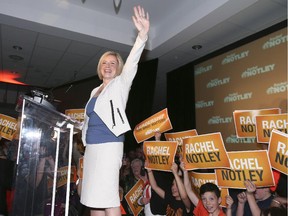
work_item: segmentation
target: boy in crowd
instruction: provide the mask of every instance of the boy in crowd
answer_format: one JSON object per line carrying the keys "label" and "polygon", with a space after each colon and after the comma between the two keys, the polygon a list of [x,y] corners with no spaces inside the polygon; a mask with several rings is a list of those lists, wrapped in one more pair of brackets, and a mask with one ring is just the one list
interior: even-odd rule
{"label": "boy in crowd", "polygon": [[[198,197],[194,192],[192,189],[191,183],[189,179],[188,171],[184,169],[184,164],[182,161],[180,165],[184,175],[184,184],[187,194],[191,201],[196,207],[192,213],[196,216],[225,216],[225,214],[220,206],[221,200],[222,202],[221,197],[220,198],[221,193],[217,185],[214,184],[209,182],[200,186],[200,200]],[[233,200],[231,196],[226,196],[226,200],[227,208],[226,214],[227,216],[231,216],[232,212],[231,208],[233,203]]]}

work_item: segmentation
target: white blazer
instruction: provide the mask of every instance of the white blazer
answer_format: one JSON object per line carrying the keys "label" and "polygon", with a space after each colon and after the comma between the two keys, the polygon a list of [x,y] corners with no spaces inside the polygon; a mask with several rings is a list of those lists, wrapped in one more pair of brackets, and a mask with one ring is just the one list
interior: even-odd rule
{"label": "white blazer", "polygon": [[[130,53],[125,63],[121,74],[110,81],[100,94],[97,99],[94,108],[95,113],[99,116],[112,133],[118,136],[126,132],[131,129],[130,125],[127,118],[125,111],[130,89],[134,78],[137,72],[138,67],[138,63],[145,45],[146,40],[144,41],[138,36]],[[84,145],[86,145],[86,134],[88,126],[89,118],[86,114],[87,104],[85,105],[84,122],[82,132],[82,140]],[[103,84],[92,90],[89,101],[94,95],[97,91]]]}

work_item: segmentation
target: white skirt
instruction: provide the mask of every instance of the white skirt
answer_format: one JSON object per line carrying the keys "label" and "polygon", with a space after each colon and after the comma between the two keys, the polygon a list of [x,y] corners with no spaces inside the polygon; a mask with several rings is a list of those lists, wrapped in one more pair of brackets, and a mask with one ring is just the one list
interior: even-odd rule
{"label": "white skirt", "polygon": [[83,175],[81,195],[81,203],[86,206],[93,208],[105,208],[118,207],[120,206],[119,187],[119,171],[121,167],[122,163],[123,151],[123,142],[110,142],[112,143],[94,144],[87,144],[86,146],[83,163]]}

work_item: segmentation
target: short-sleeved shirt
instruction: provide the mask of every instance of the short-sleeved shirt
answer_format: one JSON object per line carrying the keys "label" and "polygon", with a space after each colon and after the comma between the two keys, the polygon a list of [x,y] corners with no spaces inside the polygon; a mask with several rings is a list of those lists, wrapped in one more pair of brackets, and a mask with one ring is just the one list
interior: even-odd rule
{"label": "short-sleeved shirt", "polygon": [[[200,199],[196,207],[193,212],[194,215],[197,216],[209,216],[209,213],[205,208],[202,201]],[[221,216],[225,216],[225,214],[222,209],[223,208],[219,207],[220,209],[220,211],[218,215]]]}

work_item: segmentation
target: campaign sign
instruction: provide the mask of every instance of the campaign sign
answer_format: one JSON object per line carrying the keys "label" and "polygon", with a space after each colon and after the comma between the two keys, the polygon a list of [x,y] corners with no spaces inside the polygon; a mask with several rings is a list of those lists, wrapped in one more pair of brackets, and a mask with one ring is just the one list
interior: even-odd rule
{"label": "campaign sign", "polygon": [[219,133],[214,133],[201,135],[188,138],[183,140],[183,159],[185,166],[185,170],[203,169],[214,168],[230,168],[230,165],[226,150],[223,141],[220,131]]}
{"label": "campaign sign", "polygon": [[155,135],[155,132],[159,132],[162,133],[171,129],[172,129],[172,126],[168,115],[168,111],[167,108],[166,108],[143,121],[137,125],[135,127],[133,133],[136,140],[139,143],[152,137]]}
{"label": "campaign sign", "polygon": [[84,121],[84,115],[85,109],[68,109],[66,110],[65,111],[65,115],[66,115],[72,118],[73,119],[74,119],[81,122]]}
{"label": "campaign sign", "polygon": [[177,150],[177,145],[178,145],[176,141],[145,141],[143,145],[143,150],[146,160],[145,167],[150,169],[157,170],[167,171],[171,171],[171,167],[173,162],[174,162],[174,158]]}
{"label": "campaign sign", "polygon": [[182,148],[183,144],[183,139],[192,137],[198,135],[196,129],[194,129],[190,130],[184,131],[172,133],[164,133],[165,139],[168,141],[177,141],[178,143],[177,154],[181,154],[181,156],[183,152]]}
{"label": "campaign sign", "polygon": [[125,196],[125,199],[130,208],[133,213],[134,216],[136,216],[142,211],[143,207],[138,204],[138,199],[142,196],[143,192],[144,181],[141,179],[140,178],[137,182],[130,190]]}
{"label": "campaign sign", "polygon": [[251,110],[235,110],[233,113],[234,123],[236,131],[237,138],[254,137],[256,137],[256,128],[255,124],[256,124],[255,116],[259,115],[276,114],[280,114],[281,110],[278,108],[271,108],[271,109]]}
{"label": "campaign sign", "polygon": [[[216,185],[218,185],[215,173],[201,173],[192,171],[188,173],[192,183],[192,188],[196,195],[200,198],[200,186],[208,182],[213,183]],[[229,195],[229,192],[227,188],[220,188],[219,186],[219,188],[221,192],[221,197],[222,200],[219,206],[226,207],[226,196]]]}
{"label": "campaign sign", "polygon": [[[68,166],[63,166],[65,167],[60,167],[57,172],[57,176],[56,185],[57,188],[61,187],[67,184],[68,168]],[[73,183],[75,183],[77,178],[76,166],[71,166],[70,178],[70,182]],[[52,188],[53,186],[53,179],[49,177],[48,179],[47,177],[47,188]]]}
{"label": "campaign sign", "polygon": [[256,120],[256,126],[257,142],[260,143],[269,143],[270,137],[270,135],[273,129],[278,129],[276,130],[281,131],[287,134],[288,132],[288,117],[287,113],[283,114],[277,114],[263,115],[255,116]]}
{"label": "campaign sign", "polygon": [[240,151],[228,152],[228,154],[231,166],[231,169],[216,169],[216,175],[218,184],[220,187],[231,188],[240,188],[245,189],[244,182],[246,180],[250,180],[254,182],[257,187],[263,187],[274,186],[274,179],[272,173],[272,169],[268,158],[268,154],[266,150],[260,150],[256,151]]}
{"label": "campaign sign", "polygon": [[15,133],[16,135],[17,128],[17,124],[18,120],[9,116],[2,114],[0,114],[0,137],[2,137],[8,140],[13,140]]}
{"label": "campaign sign", "polygon": [[83,179],[83,163],[84,157],[80,157],[79,160],[79,179]]}
{"label": "campaign sign", "polygon": [[281,132],[277,130],[273,129],[271,133],[271,135],[268,149],[268,153],[271,165],[273,168],[287,175],[288,169],[288,134]]}

